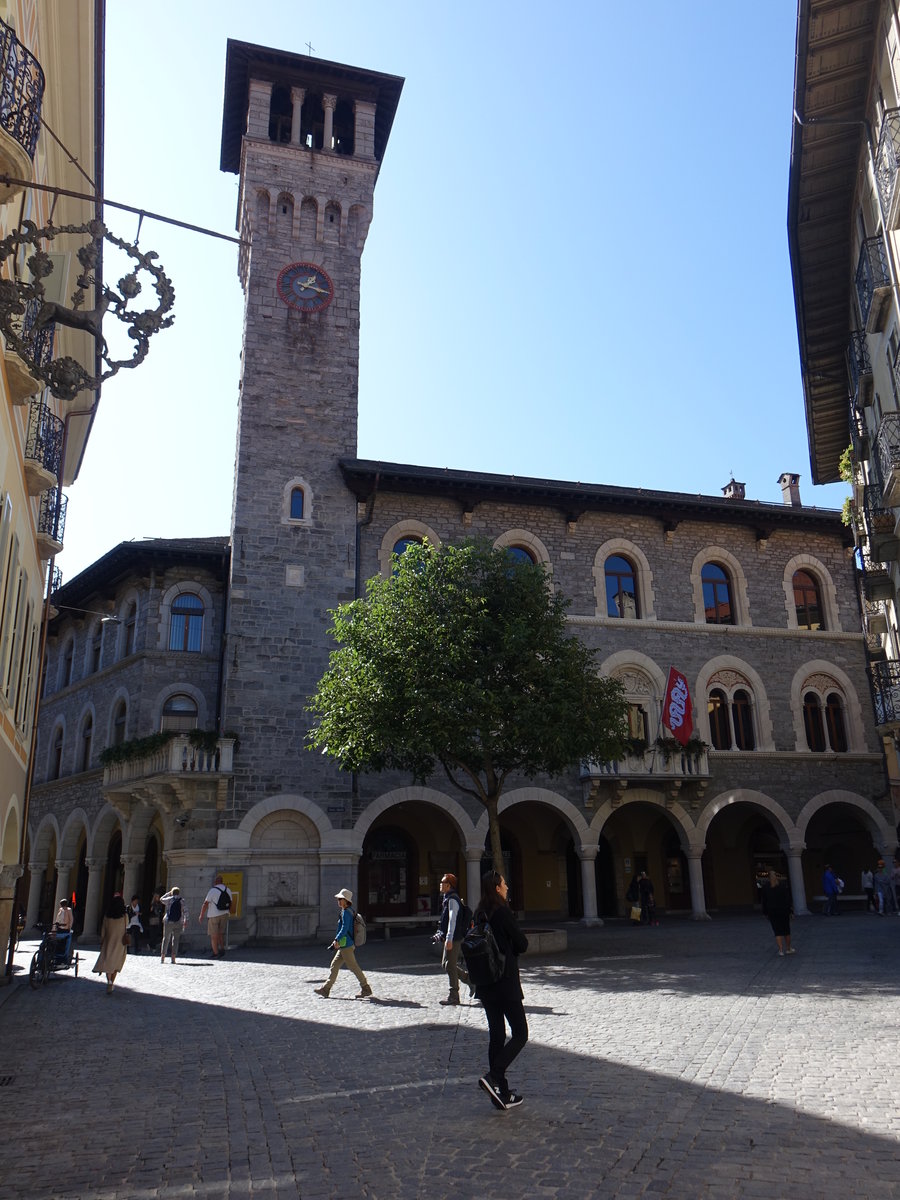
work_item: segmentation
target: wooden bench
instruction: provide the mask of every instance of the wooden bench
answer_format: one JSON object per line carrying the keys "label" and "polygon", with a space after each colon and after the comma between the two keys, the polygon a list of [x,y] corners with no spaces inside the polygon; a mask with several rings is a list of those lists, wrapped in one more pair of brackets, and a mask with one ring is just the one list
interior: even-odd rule
{"label": "wooden bench", "polygon": [[[845,891],[838,894],[838,902],[850,901],[859,902],[866,902],[867,898],[866,894],[850,894]],[[812,896],[812,901],[824,904],[828,898],[824,894]]]}
{"label": "wooden bench", "polygon": [[384,939],[389,941],[391,926],[406,927],[413,927],[425,925],[437,926],[438,917],[432,914],[416,915],[389,917],[374,917],[368,924],[384,927]]}

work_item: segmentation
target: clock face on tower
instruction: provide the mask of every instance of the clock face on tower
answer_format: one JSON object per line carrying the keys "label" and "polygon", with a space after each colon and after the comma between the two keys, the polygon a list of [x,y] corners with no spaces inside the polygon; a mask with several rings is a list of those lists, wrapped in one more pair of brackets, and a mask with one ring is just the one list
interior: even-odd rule
{"label": "clock face on tower", "polygon": [[332,280],[322,268],[312,263],[304,262],[295,262],[280,270],[277,280],[278,293],[283,302],[290,307],[308,313],[323,310],[331,303],[334,293],[334,286]]}

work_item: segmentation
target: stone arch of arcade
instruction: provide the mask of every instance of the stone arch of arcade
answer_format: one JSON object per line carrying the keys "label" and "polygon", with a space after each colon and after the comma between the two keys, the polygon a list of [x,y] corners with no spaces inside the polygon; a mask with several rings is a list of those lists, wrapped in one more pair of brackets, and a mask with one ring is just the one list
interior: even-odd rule
{"label": "stone arch of arcade", "polygon": [[824,867],[828,862],[845,882],[845,895],[861,895],[861,874],[864,869],[872,870],[878,857],[884,857],[889,864],[897,848],[897,832],[872,801],[856,793],[842,789],[832,789],[817,794],[804,805],[797,818],[797,828],[805,848],[803,859],[805,885],[809,896],[822,895]]}
{"label": "stone arch of arcade", "polygon": [[440,902],[439,882],[445,872],[457,874],[461,893],[468,898],[475,893],[480,870],[481,845],[477,843],[476,827],[463,806],[457,799],[433,788],[414,785],[386,792],[367,805],[354,826],[353,839],[358,856],[358,884],[360,904],[369,917],[426,916],[437,912]]}
{"label": "stone arch of arcade", "polygon": [[[590,924],[598,921],[595,869],[597,842],[583,814],[566,798],[553,790],[537,786],[524,786],[501,795],[498,807],[506,873],[510,875],[511,904],[533,917],[564,919],[580,916]],[[480,814],[475,828],[470,860],[470,890],[474,896],[479,895],[482,866],[488,864],[487,840],[489,829],[487,810]]]}
{"label": "stone arch of arcade", "polygon": [[763,792],[739,788],[722,792],[708,801],[697,824],[696,847],[702,854],[704,892],[707,906],[718,909],[750,908],[758,904],[757,880],[773,868],[786,876],[790,882],[795,914],[800,915],[807,912],[802,863],[803,837],[784,807]]}
{"label": "stone arch of arcade", "polygon": [[591,820],[591,834],[598,847],[597,890],[604,915],[625,915],[628,905],[625,896],[634,874],[645,869],[653,883],[657,906],[670,911],[691,909],[695,918],[705,917],[699,850],[695,852],[696,830],[691,815],[681,802],[668,796],[661,789],[636,786],[629,787],[622,800],[607,799],[596,808]]}

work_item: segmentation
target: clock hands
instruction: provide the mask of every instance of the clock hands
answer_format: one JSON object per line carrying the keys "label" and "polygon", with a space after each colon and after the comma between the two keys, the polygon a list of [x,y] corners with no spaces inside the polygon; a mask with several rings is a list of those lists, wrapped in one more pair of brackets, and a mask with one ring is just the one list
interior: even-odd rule
{"label": "clock hands", "polygon": [[315,276],[310,276],[304,281],[296,280],[296,286],[303,290],[310,290],[318,293],[324,295],[330,294],[329,289],[316,286],[315,280]]}

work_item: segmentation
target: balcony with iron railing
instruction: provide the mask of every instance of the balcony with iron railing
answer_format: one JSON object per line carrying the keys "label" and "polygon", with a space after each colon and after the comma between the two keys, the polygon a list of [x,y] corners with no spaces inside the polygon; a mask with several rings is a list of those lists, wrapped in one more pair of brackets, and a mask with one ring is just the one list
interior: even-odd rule
{"label": "balcony with iron railing", "polygon": [[883,240],[880,236],[867,238],[861,246],[855,279],[859,308],[864,328],[867,333],[882,331],[885,310],[890,297],[890,278],[886,251]]}
{"label": "balcony with iron railing", "polygon": [[900,109],[894,108],[885,110],[875,156],[875,173],[886,229],[896,229],[900,218],[900,188],[897,183],[900,172]]}
{"label": "balcony with iron railing", "polygon": [[35,395],[43,389],[44,384],[32,370],[29,363],[40,367],[46,366],[53,358],[55,332],[55,323],[48,323],[35,330],[36,320],[42,306],[42,301],[34,299],[26,301],[23,314],[12,316],[10,323],[15,332],[25,345],[25,352],[28,362],[10,345],[5,346],[4,359],[13,404],[24,404],[29,397]]}
{"label": "balcony with iron railing", "polygon": [[900,662],[893,661],[871,663],[869,669],[871,675],[876,724],[881,732],[900,726]]}
{"label": "balcony with iron railing", "polygon": [[888,600],[894,600],[894,591],[889,564],[872,559],[866,553],[860,553],[863,596],[869,601]]}
{"label": "balcony with iron railing", "polygon": [[[19,40],[11,27],[0,20],[0,173],[18,179],[30,180],[41,124],[41,110],[45,85],[44,73],[37,59]],[[22,190],[23,184],[0,184],[0,203],[4,203]]]}
{"label": "balcony with iron railing", "polygon": [[868,460],[870,455],[870,441],[867,426],[863,412],[851,402],[849,410],[849,426],[851,438],[851,449],[853,458],[857,464]]}
{"label": "balcony with iron railing", "polygon": [[890,412],[883,415],[879,424],[873,448],[877,474],[882,484],[882,502],[884,507],[889,509],[900,505],[900,412]]}
{"label": "balcony with iron railing", "polygon": [[62,551],[67,507],[67,498],[59,487],[49,489],[41,495],[37,529],[37,547],[41,558],[49,558]]}
{"label": "balcony with iron railing", "polygon": [[24,470],[29,494],[36,495],[56,485],[60,477],[64,430],[64,421],[54,414],[42,399],[34,399],[29,407],[29,412],[24,453]]}
{"label": "balcony with iron railing", "polygon": [[864,331],[851,331],[847,350],[852,399],[858,406],[865,407],[871,403],[873,395],[873,375],[867,337]]}
{"label": "balcony with iron railing", "polygon": [[883,504],[881,484],[873,483],[863,486],[863,510],[866,536],[871,556],[878,561],[890,561],[895,557],[899,544],[895,532],[895,514]]}

